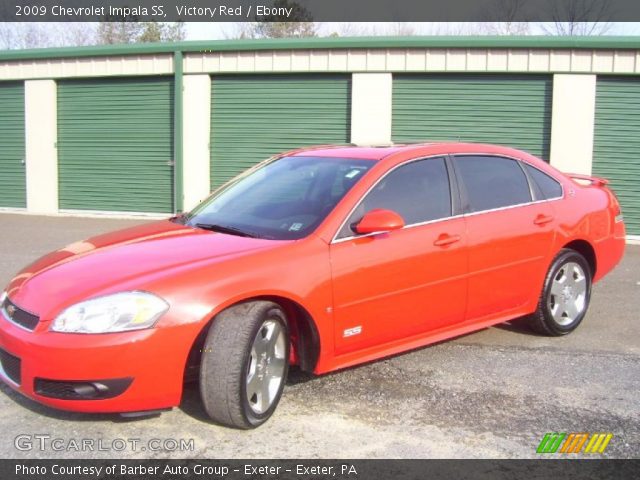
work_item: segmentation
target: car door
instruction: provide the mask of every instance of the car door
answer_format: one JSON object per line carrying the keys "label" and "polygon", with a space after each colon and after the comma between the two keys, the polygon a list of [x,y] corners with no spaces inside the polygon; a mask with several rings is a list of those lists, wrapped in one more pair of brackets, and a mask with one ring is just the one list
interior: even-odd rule
{"label": "car door", "polygon": [[[453,174],[450,178],[448,161],[443,157],[410,161],[395,168],[382,177],[360,202],[343,225],[330,247],[333,286],[336,354],[343,354],[422,334],[464,321],[465,314],[467,259],[464,218],[458,214],[457,188],[452,191]],[[352,230],[365,213],[378,208],[391,210],[401,215],[406,225],[402,229],[380,234],[358,235]]]}
{"label": "car door", "polygon": [[518,312],[528,302],[538,297],[544,276],[548,267],[550,251],[553,240],[555,220],[553,210],[549,202],[537,199],[535,190],[521,162],[514,159],[499,156],[459,155],[454,157],[454,165],[459,178],[464,207],[468,237],[469,273],[467,320],[478,320],[503,314]]}

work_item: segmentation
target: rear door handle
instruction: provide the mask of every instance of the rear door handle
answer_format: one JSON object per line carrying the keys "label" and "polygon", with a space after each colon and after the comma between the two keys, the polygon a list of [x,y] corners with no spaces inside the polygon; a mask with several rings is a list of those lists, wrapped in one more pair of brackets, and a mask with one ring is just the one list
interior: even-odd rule
{"label": "rear door handle", "polygon": [[444,233],[440,235],[439,235],[437,239],[432,243],[436,246],[447,246],[457,242],[461,240],[461,236],[459,235],[451,235]]}
{"label": "rear door handle", "polygon": [[541,214],[535,218],[533,222],[535,225],[539,225],[541,226],[551,222],[555,218],[551,215],[547,215]]}

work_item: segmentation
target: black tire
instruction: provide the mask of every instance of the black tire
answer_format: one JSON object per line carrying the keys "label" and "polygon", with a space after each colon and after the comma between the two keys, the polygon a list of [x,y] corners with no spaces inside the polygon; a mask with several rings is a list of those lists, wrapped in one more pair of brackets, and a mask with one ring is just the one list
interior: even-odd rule
{"label": "black tire", "polygon": [[[526,319],[531,328],[541,334],[549,336],[560,336],[565,335],[576,329],[584,318],[588,310],[591,294],[592,274],[590,265],[582,255],[572,249],[562,249],[553,260],[545,279],[544,284],[538,303],[536,311]],[[552,292],[554,280],[561,279],[566,273],[563,269],[571,268],[572,265],[578,265],[583,272],[585,284],[583,306],[574,318],[569,315],[565,318],[558,314],[554,317],[553,310],[556,296]],[[576,268],[574,278],[579,276]],[[562,317],[560,322],[556,317]]]}
{"label": "black tire", "polygon": [[[200,393],[205,410],[212,420],[223,425],[243,429],[256,428],[268,420],[277,407],[287,378],[290,343],[286,317],[282,309],[276,303],[265,301],[254,301],[233,306],[216,316],[206,338],[202,354],[200,373]],[[269,327],[276,329],[278,324],[281,328],[278,332],[279,353],[284,355],[284,369],[278,390],[265,411],[256,411],[257,405],[256,397],[248,398],[248,382],[251,367],[257,372],[255,357],[252,352],[260,334],[260,341]],[[266,372],[269,364],[259,366]],[[284,346],[279,333],[284,332]]]}

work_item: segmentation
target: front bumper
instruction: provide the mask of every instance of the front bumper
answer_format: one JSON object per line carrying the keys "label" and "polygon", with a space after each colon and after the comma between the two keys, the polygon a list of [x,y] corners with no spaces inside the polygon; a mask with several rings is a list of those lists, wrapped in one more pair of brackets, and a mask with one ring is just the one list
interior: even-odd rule
{"label": "front bumper", "polygon": [[[0,349],[19,360],[19,373],[0,371],[0,378],[13,389],[38,402],[59,409],[84,412],[133,412],[168,408],[180,404],[185,364],[194,335],[194,325],[186,325],[127,332],[91,335],[50,332],[47,325],[40,325],[32,332],[15,325],[0,313]],[[54,398],[37,393],[38,379],[67,382],[89,382],[116,379],[132,379],[123,392],[111,398],[74,399]],[[11,368],[16,368],[13,361]]]}

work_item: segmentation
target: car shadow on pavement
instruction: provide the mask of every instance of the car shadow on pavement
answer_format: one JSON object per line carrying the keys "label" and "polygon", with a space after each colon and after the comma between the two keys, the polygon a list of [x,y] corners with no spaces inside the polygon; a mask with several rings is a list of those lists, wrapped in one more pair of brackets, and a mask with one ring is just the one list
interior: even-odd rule
{"label": "car shadow on pavement", "polygon": [[[140,421],[160,416],[160,413],[130,417],[123,417],[116,413],[101,414],[97,413],[70,412],[56,409],[40,404],[24,396],[0,382],[0,391],[12,401],[21,407],[42,416],[64,421],[77,422],[91,422],[100,421],[116,423],[128,423]],[[200,397],[198,381],[191,381],[184,384],[182,400],[178,408],[184,413],[196,420],[207,423],[212,423],[203,407]],[[345,371],[356,369],[368,364],[391,359],[397,356],[407,355],[416,350],[434,347],[440,344],[449,342],[453,339],[448,339],[443,341],[387,357],[333,372],[318,376],[305,372],[296,366],[292,366],[289,371],[286,383],[287,386],[304,384],[324,376],[338,375]],[[522,319],[516,319],[509,322],[495,325],[491,328],[496,328],[520,335],[537,336],[543,336],[529,328]],[[471,335],[477,332],[472,332],[461,336]]]}
{"label": "car shadow on pavement", "polygon": [[[439,345],[451,342],[454,338],[458,339],[476,334],[479,331],[474,331],[453,338],[447,339],[424,346],[360,364],[319,375],[312,374],[302,371],[298,366],[291,366],[287,377],[286,386],[300,385],[308,383],[323,377],[327,377],[335,375],[341,375],[345,372],[363,367],[370,364],[386,361],[401,356],[407,355],[419,350],[429,348],[433,348]],[[199,421],[212,423],[203,407],[200,397],[199,387],[197,381],[191,381],[184,384],[182,400],[179,409],[189,416]],[[525,317],[521,317],[505,323],[494,325],[488,328],[496,328],[517,334],[531,336],[544,336],[532,330],[527,324]]]}
{"label": "car shadow on pavement", "polygon": [[530,336],[537,337],[545,337],[545,335],[537,332],[530,327],[527,323],[527,317],[520,317],[507,322],[494,325],[490,328],[495,328],[513,333]]}
{"label": "car shadow on pavement", "polygon": [[[116,413],[99,413],[71,412],[48,407],[26,397],[0,382],[0,393],[20,407],[42,416],[53,419],[72,422],[97,422],[130,423],[144,420],[160,416],[161,412],[133,417],[124,417]],[[203,407],[200,397],[198,382],[187,382],[184,386],[181,404],[177,407],[186,414],[197,420],[208,423],[212,423]],[[296,367],[291,367],[286,385],[294,385],[312,380],[314,376],[303,372]]]}
{"label": "car shadow on pavement", "polygon": [[190,417],[203,422],[211,422],[211,421],[205,411],[200,398],[200,394],[198,382],[194,381],[190,382],[185,382],[183,389],[183,393],[181,402],[178,408]]}
{"label": "car shadow on pavement", "polygon": [[24,396],[5,385],[0,383],[0,391],[9,399],[19,406],[39,415],[58,420],[66,421],[81,422],[109,421],[115,423],[129,423],[159,415],[160,414],[148,415],[141,417],[123,417],[116,413],[107,413],[103,414],[97,413],[71,412],[52,408],[41,404]]}
{"label": "car shadow on pavement", "polygon": [[[183,393],[181,404],[177,408],[187,415],[199,421],[210,423],[212,422],[204,409],[200,396],[199,386],[197,381],[184,382]],[[289,370],[285,386],[295,385],[309,382],[319,377],[305,372],[293,365]]]}

